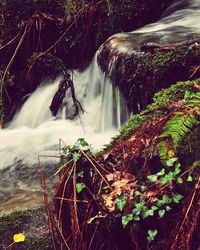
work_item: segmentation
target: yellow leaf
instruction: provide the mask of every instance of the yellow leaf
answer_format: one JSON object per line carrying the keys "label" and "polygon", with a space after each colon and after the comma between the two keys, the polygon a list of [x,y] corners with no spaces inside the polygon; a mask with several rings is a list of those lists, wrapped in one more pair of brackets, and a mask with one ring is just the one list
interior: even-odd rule
{"label": "yellow leaf", "polygon": [[16,242],[21,242],[25,241],[25,235],[22,233],[18,233],[20,234],[14,234],[13,237],[13,241]]}
{"label": "yellow leaf", "polygon": [[172,149],[168,151],[168,155],[170,158],[174,157],[175,154],[173,150]]}

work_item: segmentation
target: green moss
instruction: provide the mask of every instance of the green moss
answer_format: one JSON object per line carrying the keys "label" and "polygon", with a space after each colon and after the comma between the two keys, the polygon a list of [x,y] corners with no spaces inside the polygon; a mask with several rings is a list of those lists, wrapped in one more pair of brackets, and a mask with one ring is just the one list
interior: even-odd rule
{"label": "green moss", "polygon": [[178,64],[184,66],[189,63],[189,62],[194,60],[194,58],[199,57],[200,53],[200,49],[199,47],[181,46],[181,47],[169,50],[162,50],[160,49],[155,52],[149,59],[147,63],[148,67],[149,65],[150,70],[156,71],[168,69],[169,67],[176,66]]}
{"label": "green moss", "polygon": [[[180,81],[166,89],[163,89],[155,94],[153,98],[153,102],[149,105],[148,105],[146,109],[139,114],[133,115],[123,126],[120,131],[119,135],[118,135],[112,139],[111,146],[115,141],[123,139],[129,135],[132,131],[138,127],[145,121],[149,118],[150,120],[153,112],[157,114],[159,116],[165,112],[167,108],[167,107],[171,102],[175,102],[179,100],[183,99],[186,91],[194,92],[199,90],[194,85],[200,81],[200,79],[195,79],[197,80],[187,81]],[[110,145],[107,145],[106,148],[110,148]],[[198,158],[198,156],[194,158]]]}
{"label": "green moss", "polygon": [[158,106],[167,106],[169,102],[173,101],[177,101],[184,98],[185,92],[188,91],[193,92],[197,91],[197,88],[195,87],[195,83],[199,83],[200,79],[196,79],[194,80],[184,81],[180,81],[175,84],[171,85],[169,88],[163,89],[155,94],[153,98],[153,103],[149,104],[147,108],[149,111],[149,109],[153,109]]}
{"label": "green moss", "polygon": [[116,138],[115,136],[115,140],[118,139],[124,138],[129,135],[132,131],[132,130],[137,128],[140,124],[146,120],[147,116],[142,113],[141,114],[133,115],[124,125],[121,129],[120,132],[120,136],[119,134]]}
{"label": "green moss", "polygon": [[12,235],[16,233],[19,233],[23,228],[24,223],[28,223],[27,222],[30,218],[30,211],[26,210],[22,210],[20,211],[15,211],[11,213],[7,214],[1,215],[0,220],[0,242],[2,242],[6,239],[10,238],[12,241]]}

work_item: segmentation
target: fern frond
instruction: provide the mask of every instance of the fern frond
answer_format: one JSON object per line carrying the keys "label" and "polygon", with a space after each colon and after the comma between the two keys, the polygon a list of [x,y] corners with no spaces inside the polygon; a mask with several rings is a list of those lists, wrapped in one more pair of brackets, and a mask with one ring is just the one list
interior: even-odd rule
{"label": "fern frond", "polygon": [[171,140],[171,141],[173,145],[173,149],[175,152],[180,142],[185,135],[191,131],[192,127],[197,125],[198,123],[199,125],[200,116],[199,118],[200,112],[200,92],[191,95],[191,97],[185,105],[185,110],[174,113],[176,116],[174,117],[165,124],[163,132],[159,137],[160,138],[164,139],[164,141],[162,141],[158,144],[159,154],[160,158],[163,160],[169,157],[169,149],[167,145],[167,141]]}

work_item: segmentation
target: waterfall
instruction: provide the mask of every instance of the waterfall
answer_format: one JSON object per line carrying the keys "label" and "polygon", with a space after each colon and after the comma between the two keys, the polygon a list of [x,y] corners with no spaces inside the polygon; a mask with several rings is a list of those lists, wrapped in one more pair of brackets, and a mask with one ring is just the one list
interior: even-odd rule
{"label": "waterfall", "polygon": [[43,82],[27,100],[6,129],[0,131],[0,154],[1,162],[0,169],[17,165],[19,161],[21,165],[31,166],[37,163],[37,156],[43,154],[53,155],[58,154],[58,142],[60,138],[68,144],[72,146],[79,137],[84,137],[94,148],[98,148],[104,144],[108,143],[111,137],[115,135],[122,124],[128,119],[129,115],[126,106],[125,101],[121,95],[118,88],[113,86],[108,78],[101,71],[97,65],[96,55],[88,68],[82,72],[75,71],[71,74],[74,84],[77,99],[79,100],[84,111],[80,116],[73,120],[68,120],[62,119],[66,110],[70,110],[72,106],[72,101],[69,93],[65,96],[66,107],[58,114],[56,119],[52,117],[49,108],[53,97],[58,88],[61,77],[58,77],[55,81]]}
{"label": "waterfall", "polygon": [[51,113],[49,109],[48,103],[50,102],[54,95],[58,87],[60,79],[58,79],[53,82],[47,83],[47,82],[37,88],[35,92],[31,95],[21,108],[20,112],[16,114],[10,126],[10,128],[16,128],[22,126],[27,126],[31,128],[34,128],[38,126],[43,122],[47,120],[51,119]]}

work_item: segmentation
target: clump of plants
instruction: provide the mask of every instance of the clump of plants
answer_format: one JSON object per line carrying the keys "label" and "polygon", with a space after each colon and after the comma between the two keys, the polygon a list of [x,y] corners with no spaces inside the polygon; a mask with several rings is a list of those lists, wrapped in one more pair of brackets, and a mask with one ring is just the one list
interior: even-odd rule
{"label": "clump of plants", "polygon": [[[67,248],[76,249],[78,245],[86,249],[90,247],[108,246],[113,244],[120,249],[120,244],[134,245],[137,250],[144,244],[144,237],[146,245],[173,248],[183,243],[185,239],[188,247],[195,244],[193,238],[197,237],[198,213],[197,203],[200,183],[199,170],[199,160],[192,161],[190,166],[186,166],[179,158],[179,150],[181,142],[186,135],[190,133],[194,128],[199,127],[200,117],[200,91],[192,92],[186,91],[183,99],[170,103],[164,113],[160,111],[164,108],[159,106],[151,112],[151,118],[142,122],[122,140],[115,141],[112,146],[99,154],[95,155],[86,141],[82,137],[72,148],[64,145],[61,150],[61,162],[59,167],[60,181],[54,198],[58,221],[57,226],[61,236],[61,244]],[[121,243],[117,241],[120,235],[124,235]],[[122,241],[126,238],[126,243]],[[166,223],[170,220],[171,224]]]}

